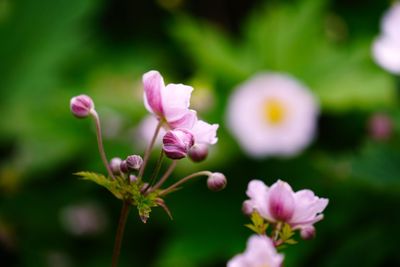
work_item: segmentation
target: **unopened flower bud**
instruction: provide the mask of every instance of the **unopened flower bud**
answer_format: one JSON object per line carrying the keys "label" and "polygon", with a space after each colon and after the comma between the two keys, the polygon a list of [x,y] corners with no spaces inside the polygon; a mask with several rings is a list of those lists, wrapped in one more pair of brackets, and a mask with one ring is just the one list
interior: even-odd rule
{"label": "unopened flower bud", "polygon": [[300,231],[300,235],[302,239],[307,240],[311,239],[315,237],[315,230],[314,226],[310,225],[305,225],[307,226],[302,227]]}
{"label": "unopened flower bud", "polygon": [[213,191],[218,191],[222,190],[226,187],[227,181],[225,176],[221,173],[216,172],[214,173],[208,177],[207,181],[207,185],[210,190]]}
{"label": "unopened flower bud", "polygon": [[194,162],[200,162],[204,160],[208,155],[208,146],[205,144],[195,144],[195,145],[191,147],[188,154],[190,159]]}
{"label": "unopened flower bud", "polygon": [[252,201],[247,200],[243,202],[242,208],[242,212],[246,215],[251,215],[254,210],[253,206],[251,202]]}
{"label": "unopened flower bud", "polygon": [[73,115],[79,118],[84,118],[90,115],[91,112],[94,108],[94,104],[92,100],[89,96],[83,94],[78,96],[73,97],[70,101],[70,108]]}
{"label": "unopened flower bud", "polygon": [[137,176],[131,174],[129,177],[130,182],[133,183],[137,182]]}
{"label": "unopened flower bud", "polygon": [[142,157],[138,155],[129,155],[125,161],[126,163],[126,167],[127,167],[129,171],[135,171],[139,170],[142,165],[143,161]]}
{"label": "unopened flower bud", "polygon": [[194,144],[194,139],[193,134],[189,131],[185,129],[175,129],[169,131],[164,135],[163,140],[163,151],[165,152],[166,156],[172,159],[180,159],[186,157],[189,150]]}
{"label": "unopened flower bud", "polygon": [[121,170],[120,171],[120,167],[122,160],[120,158],[116,157],[114,158],[112,158],[109,165],[111,170],[114,173],[112,174],[117,174],[117,175],[119,174]]}
{"label": "unopened flower bud", "polygon": [[126,160],[123,160],[122,162],[121,160],[120,167],[121,172],[126,173],[130,172],[129,171]]}

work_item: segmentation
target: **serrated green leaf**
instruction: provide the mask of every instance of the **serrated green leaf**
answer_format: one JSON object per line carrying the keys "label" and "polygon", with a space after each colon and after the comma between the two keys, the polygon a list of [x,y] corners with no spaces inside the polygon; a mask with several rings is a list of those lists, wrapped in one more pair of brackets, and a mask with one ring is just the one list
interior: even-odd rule
{"label": "serrated green leaf", "polygon": [[112,180],[104,176],[104,175],[92,172],[83,171],[81,172],[75,173],[75,175],[80,176],[82,179],[91,181],[107,189],[117,198],[123,200],[124,196],[123,186],[121,186],[121,182],[123,178],[117,176],[115,180]]}

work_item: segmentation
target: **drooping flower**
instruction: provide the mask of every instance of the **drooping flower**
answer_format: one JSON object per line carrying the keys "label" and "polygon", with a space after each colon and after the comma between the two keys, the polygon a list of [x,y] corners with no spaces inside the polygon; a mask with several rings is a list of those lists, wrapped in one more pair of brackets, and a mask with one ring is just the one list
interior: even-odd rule
{"label": "drooping flower", "polygon": [[169,84],[165,86],[163,78],[158,71],[151,70],[143,75],[144,95],[144,103],[147,110],[155,115],[158,119],[163,121],[168,124],[168,127],[173,129],[178,127],[189,128],[193,126],[197,119],[195,111],[189,109],[191,95],[193,88],[189,86],[181,84]]}
{"label": "drooping flower", "polygon": [[289,184],[283,181],[279,180],[270,187],[266,186],[261,180],[251,180],[246,193],[250,199],[245,201],[243,210],[247,213],[251,213],[255,210],[264,218],[271,223],[282,222],[288,223],[293,229],[300,229],[311,226],[324,218],[322,213],[328,204],[328,199],[317,197],[312,191],[307,189],[294,192]]}
{"label": "drooping flower", "polygon": [[249,238],[245,252],[241,254],[237,255],[228,262],[227,267],[280,267],[282,264],[284,258],[282,254],[278,254],[272,242],[269,238],[265,236],[254,235]]}
{"label": "drooping flower", "polygon": [[262,157],[270,155],[290,156],[298,153],[308,145],[313,139],[319,110],[317,102],[311,92],[303,85],[288,75],[276,73],[262,73],[257,75],[238,87],[230,97],[227,117],[229,127],[243,149],[250,155],[256,157]]}
{"label": "drooping flower", "polygon": [[373,56],[375,60],[381,67],[390,72],[394,74],[400,74],[400,8],[400,1],[397,1],[385,14],[382,20],[381,27],[382,33],[376,38],[372,47]]}

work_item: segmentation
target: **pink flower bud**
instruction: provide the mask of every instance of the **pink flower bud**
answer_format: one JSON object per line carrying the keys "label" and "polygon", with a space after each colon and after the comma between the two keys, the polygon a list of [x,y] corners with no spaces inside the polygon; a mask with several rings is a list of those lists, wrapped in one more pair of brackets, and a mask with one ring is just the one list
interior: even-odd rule
{"label": "pink flower bud", "polygon": [[119,174],[121,170],[120,171],[120,167],[122,160],[120,158],[116,157],[114,158],[112,158],[109,165],[111,170],[114,173],[112,174],[117,174],[117,175]]}
{"label": "pink flower bud", "polygon": [[94,104],[92,100],[89,96],[83,94],[78,96],[73,97],[70,101],[70,108],[73,115],[79,118],[84,118],[90,115],[91,112],[94,108]]}
{"label": "pink flower bud", "polygon": [[208,155],[208,146],[205,144],[196,144],[190,148],[188,155],[190,159],[194,162],[200,162],[204,160]]}
{"label": "pink flower bud", "polygon": [[130,171],[135,171],[139,170],[142,165],[143,161],[142,157],[138,155],[132,155],[128,156],[126,160],[125,159],[127,169]]}
{"label": "pink flower bud", "polygon": [[243,202],[242,208],[242,212],[246,215],[251,215],[254,210],[252,203],[250,200],[247,200]]}
{"label": "pink flower bud", "polygon": [[225,176],[221,173],[216,172],[209,176],[207,180],[207,184],[208,188],[212,191],[218,191],[222,190],[226,187],[227,181]]}
{"label": "pink flower bud", "polygon": [[123,160],[122,162],[121,160],[120,167],[121,172],[126,173],[130,172],[129,171],[126,160]]}
{"label": "pink flower bud", "polygon": [[164,136],[163,139],[163,150],[167,156],[172,159],[180,159],[186,157],[187,153],[194,143],[194,139],[193,134],[189,131],[185,129],[176,129],[168,131]]}
{"label": "pink flower bud", "polygon": [[137,176],[133,175],[130,175],[129,178],[130,182],[133,183],[137,182],[138,179]]}
{"label": "pink flower bud", "polygon": [[314,226],[310,225],[305,225],[307,226],[302,227],[300,231],[300,235],[302,239],[307,240],[311,239],[315,237],[315,230]]}
{"label": "pink flower bud", "polygon": [[287,222],[291,219],[294,213],[295,208],[295,204],[291,189],[289,185],[285,182],[279,180],[278,182],[273,185],[270,189],[269,207],[271,215],[278,221],[283,221]]}

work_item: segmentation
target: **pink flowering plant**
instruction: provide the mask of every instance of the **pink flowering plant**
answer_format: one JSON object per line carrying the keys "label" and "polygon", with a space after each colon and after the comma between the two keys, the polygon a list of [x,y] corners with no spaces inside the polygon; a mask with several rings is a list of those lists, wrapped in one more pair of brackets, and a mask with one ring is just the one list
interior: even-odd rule
{"label": "pink flowering plant", "polygon": [[328,204],[328,199],[318,197],[310,190],[306,189],[294,192],[289,184],[283,181],[279,180],[269,187],[260,180],[253,180],[249,182],[246,193],[249,199],[243,202],[243,212],[251,217],[251,223],[246,226],[257,234],[251,237],[248,242],[246,251],[242,254],[236,256],[228,262],[228,267],[257,267],[261,266],[276,267],[281,267],[283,260],[283,255],[278,253],[276,249],[283,248],[287,245],[292,245],[297,243],[295,236],[296,232],[300,232],[301,238],[306,240],[315,237],[315,229],[314,224],[323,219],[322,213]]}
{"label": "pink flowering plant", "polygon": [[[146,149],[143,156],[137,155],[131,155],[124,159],[118,157],[108,160],[103,146],[101,125],[99,116],[95,109],[94,101],[88,95],[81,95],[71,98],[70,105],[72,114],[79,118],[91,117],[95,123],[99,153],[107,171],[107,175],[91,172],[81,172],[75,173],[84,179],[89,180],[107,189],[118,199],[123,203],[116,235],[112,263],[113,267],[118,266],[118,260],[127,217],[131,207],[136,206],[141,222],[146,223],[153,208],[161,206],[172,219],[172,215],[164,200],[167,195],[180,189],[183,184],[192,179],[201,176],[207,177],[207,185],[210,190],[215,191],[222,190],[226,185],[226,178],[222,173],[206,171],[197,172],[180,179],[171,185],[165,187],[165,183],[172,174],[180,159],[188,157],[195,162],[204,160],[208,154],[208,146],[215,144],[218,140],[216,136],[218,125],[208,123],[198,119],[196,111],[190,109],[190,99],[193,88],[182,84],[164,84],[163,78],[158,71],[149,71],[143,75],[144,99],[144,104],[147,110],[156,118],[158,122],[151,140]],[[161,128],[164,135],[162,138],[163,142],[159,158],[152,171],[148,172],[148,161]],[[172,160],[164,174],[159,175],[164,156]]]}

